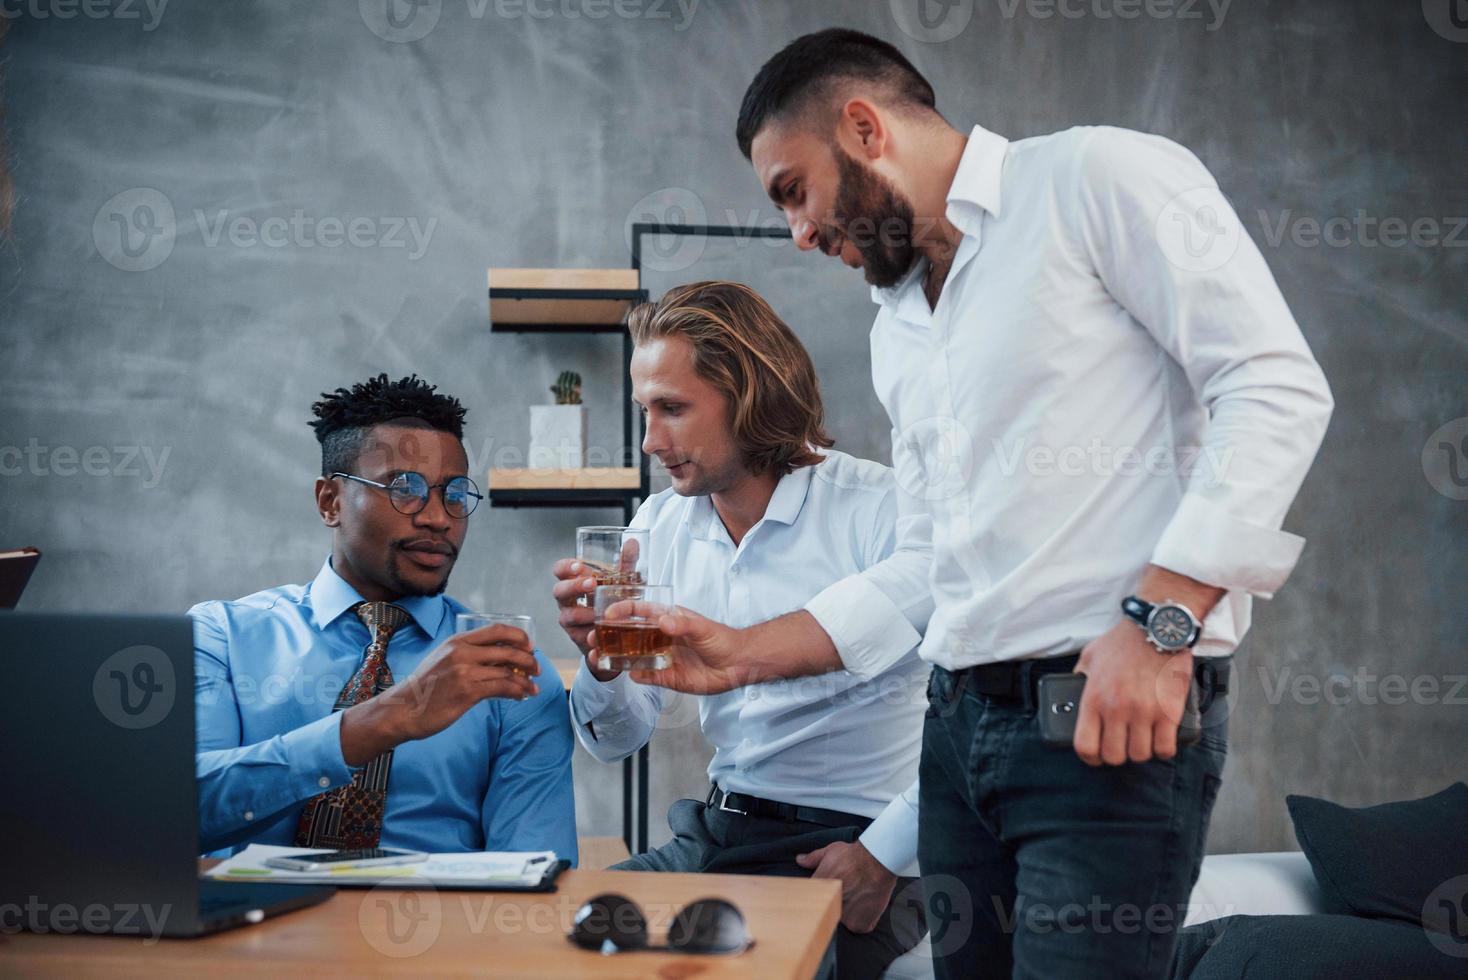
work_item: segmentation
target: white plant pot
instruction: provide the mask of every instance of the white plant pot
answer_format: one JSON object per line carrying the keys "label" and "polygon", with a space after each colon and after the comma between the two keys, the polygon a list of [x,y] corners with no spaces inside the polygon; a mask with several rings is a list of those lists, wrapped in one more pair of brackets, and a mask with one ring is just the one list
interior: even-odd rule
{"label": "white plant pot", "polygon": [[530,407],[530,437],[528,463],[529,468],[578,469],[585,467],[587,437],[587,416],[585,405],[540,405]]}

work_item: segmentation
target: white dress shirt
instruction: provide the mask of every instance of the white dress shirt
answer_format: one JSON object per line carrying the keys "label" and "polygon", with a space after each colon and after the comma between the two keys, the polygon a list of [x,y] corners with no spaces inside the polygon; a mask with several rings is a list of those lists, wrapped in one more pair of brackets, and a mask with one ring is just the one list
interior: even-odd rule
{"label": "white dress shirt", "polygon": [[[1280,528],[1322,439],[1333,404],[1328,386],[1260,253],[1202,164],[1188,150],[1164,138],[1113,128],[1080,128],[1014,143],[976,126],[947,197],[946,217],[964,233],[935,310],[922,293],[926,259],[892,289],[872,290],[880,309],[870,336],[874,386],[892,422],[896,479],[932,517],[932,563],[927,573],[935,605],[921,649],[922,658],[948,668],[1077,651],[1121,620],[1120,606],[1149,562],[1227,590],[1204,622],[1198,655],[1231,654],[1249,626],[1251,595],[1269,598],[1291,573],[1304,541]],[[864,638],[878,634],[890,618],[866,598],[885,585],[868,579],[838,583],[808,604],[850,666],[875,657]],[[912,582],[892,592],[900,602]]]}
{"label": "white dress shirt", "polygon": [[[725,790],[793,804],[836,810],[876,819],[861,835],[862,844],[889,870],[905,874],[915,861],[917,832],[917,777],[928,668],[916,655],[917,634],[903,612],[884,598],[886,614],[900,622],[890,633],[906,646],[880,654],[890,665],[868,680],[843,669],[819,676],[762,683],[698,699],[700,727],[716,751],[709,767],[709,779]],[[830,584],[873,567],[895,552],[898,494],[890,468],[826,449],[824,462],[796,470],[780,479],[764,514],[736,548],[708,496],[680,497],[668,489],[646,500],[633,523],[650,529],[646,573],[650,582],[673,585],[675,603],[732,627],[747,627],[793,611]],[[571,709],[578,737],[592,755],[607,763],[627,757],[648,741],[670,694],[661,688],[636,684],[625,673],[603,684],[583,665],[572,687]],[[871,635],[890,630],[882,624]]]}

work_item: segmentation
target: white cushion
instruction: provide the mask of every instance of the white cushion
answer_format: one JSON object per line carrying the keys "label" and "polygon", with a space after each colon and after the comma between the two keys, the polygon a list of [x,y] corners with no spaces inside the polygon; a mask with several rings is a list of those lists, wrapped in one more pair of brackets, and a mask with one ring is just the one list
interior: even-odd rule
{"label": "white cushion", "polygon": [[[1205,856],[1197,883],[1192,892],[1184,925],[1188,926],[1231,915],[1309,914],[1323,912],[1323,902],[1307,859],[1300,851]],[[931,980],[933,973],[928,938],[924,938],[918,945],[893,962],[884,975],[885,980]]]}
{"label": "white cushion", "polygon": [[925,935],[918,945],[893,961],[883,975],[883,980],[933,980],[934,974],[929,937]]}
{"label": "white cushion", "polygon": [[1199,877],[1192,892],[1185,926],[1237,914],[1261,915],[1318,913],[1323,911],[1323,901],[1310,866],[1304,854],[1298,851],[1206,856]]}

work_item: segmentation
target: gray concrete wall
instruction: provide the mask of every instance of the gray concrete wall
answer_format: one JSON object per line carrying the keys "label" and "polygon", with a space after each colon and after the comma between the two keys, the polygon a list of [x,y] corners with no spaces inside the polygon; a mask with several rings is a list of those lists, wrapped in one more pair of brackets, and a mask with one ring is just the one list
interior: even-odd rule
{"label": "gray concrete wall", "polygon": [[[513,465],[528,439],[527,411],[561,368],[582,371],[597,446],[619,443],[618,342],[491,335],[486,325],[485,266],[624,266],[626,224],[635,219],[777,220],[732,140],[739,96],[759,64],[794,35],[837,23],[894,40],[934,81],[949,120],[1020,138],[1078,124],[1109,123],[1161,133],[1187,144],[1212,168],[1266,256],[1332,383],[1339,405],[1323,451],[1288,521],[1311,541],[1292,580],[1276,601],[1262,605],[1243,651],[1230,764],[1209,847],[1224,851],[1294,847],[1283,796],[1297,791],[1359,804],[1426,794],[1464,776],[1468,615],[1468,505],[1445,465],[1468,420],[1468,319],[1464,310],[1468,137],[1462,117],[1468,36],[1430,3],[1191,2],[1151,5],[1125,20],[1107,0],[1053,7],[1034,0],[932,3],[929,29],[911,16],[915,3],[545,2],[430,0],[393,27],[381,3],[208,3],[78,7],[36,0],[11,24],[4,78],[19,208],[0,265],[0,545],[38,544],[47,554],[24,605],[32,609],[171,610],[313,575],[329,544],[310,502],[318,454],[305,418],[316,394],[379,371],[420,373],[468,403],[472,463]],[[687,278],[739,277],[765,292],[809,346],[823,377],[833,433],[846,451],[887,460],[887,424],[869,386],[867,288],[843,266],[782,247],[714,242],[659,252],[646,284],[656,293]],[[480,511],[451,590],[472,606],[533,611],[547,650],[569,657],[548,593],[550,562],[569,550],[575,525],[609,520],[608,511]],[[707,751],[684,709],[654,740],[654,840],[670,799],[701,792]],[[583,833],[618,833],[620,776],[581,755],[577,771]],[[149,204],[160,235],[134,257],[121,252],[114,214],[143,222]],[[362,219],[356,243],[322,244],[352,219]],[[1312,240],[1311,224],[1334,218],[1337,244]],[[1382,235],[1386,218],[1414,228],[1415,242]],[[60,447],[91,455],[89,474]],[[1313,685],[1337,678],[1332,704]],[[1418,683],[1399,704],[1394,683]]]}

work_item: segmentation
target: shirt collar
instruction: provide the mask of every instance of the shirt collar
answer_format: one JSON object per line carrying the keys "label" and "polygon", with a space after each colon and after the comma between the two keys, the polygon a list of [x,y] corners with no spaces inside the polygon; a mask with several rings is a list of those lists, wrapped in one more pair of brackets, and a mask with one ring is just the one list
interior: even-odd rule
{"label": "shirt collar", "polygon": [[[310,586],[309,599],[316,627],[323,631],[349,610],[365,599],[335,571],[329,555]],[[395,600],[394,604],[403,608],[430,639],[437,635],[447,611],[447,603],[442,595],[407,597]]]}
{"label": "shirt collar", "polygon": [[[947,206],[944,216],[966,235],[977,237],[980,233],[984,211],[998,218],[1001,206],[1002,171],[1009,143],[1007,139],[976,125],[971,132],[946,198]],[[918,261],[900,282],[890,287],[872,287],[872,301],[883,306],[900,306],[905,294],[911,294],[928,266],[925,260]]]}
{"label": "shirt collar", "polygon": [[[798,518],[808,494],[815,466],[802,466],[783,476],[777,484],[760,523],[771,522],[793,525]],[[699,539],[713,540],[722,525],[710,495],[703,495],[693,499],[685,520],[690,533]]]}
{"label": "shirt collar", "polygon": [[783,476],[777,485],[765,512],[764,520],[789,525],[793,525],[801,512],[809,491],[815,466],[802,466]]}
{"label": "shirt collar", "polygon": [[1009,140],[976,125],[971,132],[946,200],[948,204],[946,215],[951,222],[967,234],[977,234],[983,211],[996,217],[1000,216],[1003,165],[1007,154]]}

